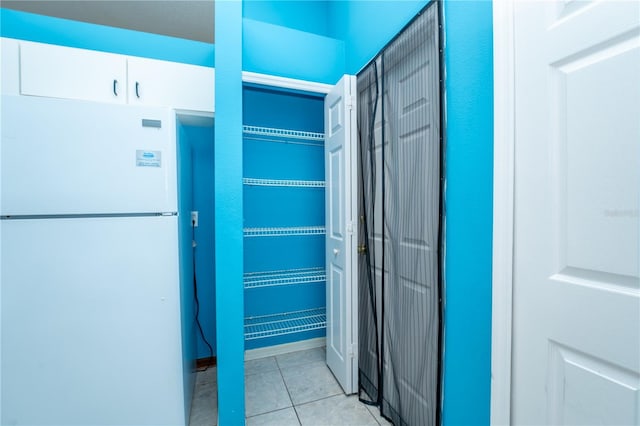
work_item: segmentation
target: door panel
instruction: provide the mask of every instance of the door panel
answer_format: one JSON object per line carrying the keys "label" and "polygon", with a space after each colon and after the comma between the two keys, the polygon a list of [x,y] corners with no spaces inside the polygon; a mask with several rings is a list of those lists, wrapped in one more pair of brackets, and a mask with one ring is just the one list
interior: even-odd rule
{"label": "door panel", "polygon": [[351,122],[355,114],[351,100],[351,93],[355,93],[355,76],[345,76],[325,98],[325,162],[326,184],[326,219],[327,305],[327,363],[347,395],[357,391],[357,354],[355,346],[357,339],[357,333],[354,328],[357,324],[357,282],[354,275],[356,271],[351,262],[355,251],[354,218],[355,211],[352,186],[356,183],[352,174],[356,172],[351,162],[355,159],[353,152],[355,148],[355,127]]}
{"label": "door panel", "polygon": [[327,344],[329,350],[335,354],[342,365],[348,363],[345,347],[346,343],[342,331],[345,327],[345,308],[344,291],[342,290],[346,285],[344,277],[344,271],[332,263],[331,267],[329,289],[330,294],[329,315],[333,320],[329,322],[328,339]]}
{"label": "door panel", "polygon": [[515,15],[516,84],[515,215],[514,261],[512,422],[516,424],[638,424],[640,420],[640,278],[639,269],[640,113],[640,6],[638,2],[516,2]]}
{"label": "door panel", "polygon": [[612,365],[601,359],[595,358],[559,344],[551,343],[549,357],[550,381],[549,386],[552,392],[549,396],[549,419],[551,424],[562,424],[585,425],[595,423],[617,425],[630,425],[637,424],[637,377],[629,371]]}

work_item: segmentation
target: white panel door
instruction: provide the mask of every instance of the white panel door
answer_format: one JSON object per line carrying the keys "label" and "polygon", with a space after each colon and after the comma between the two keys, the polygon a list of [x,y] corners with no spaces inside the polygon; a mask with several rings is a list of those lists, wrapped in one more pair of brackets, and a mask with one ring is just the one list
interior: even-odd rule
{"label": "white panel door", "polygon": [[2,100],[1,135],[1,200],[0,211],[2,215],[28,215],[173,212],[177,210],[175,144],[175,115],[170,109],[120,106],[92,102],[23,96],[4,96]]}
{"label": "white panel door", "polygon": [[326,336],[326,355],[327,363],[346,394],[355,393],[358,387],[357,374],[357,270],[354,266],[356,237],[354,228],[356,209],[355,173],[356,145],[355,106],[353,101],[356,91],[356,77],[345,75],[325,98],[325,165],[326,187],[326,261],[327,267],[326,290],[327,321]]}
{"label": "white panel door", "polygon": [[129,100],[131,104],[163,106],[167,106],[178,109],[210,112],[214,112],[214,68],[142,58],[128,58],[129,94]]}
{"label": "white panel door", "polygon": [[41,96],[123,104],[127,101],[126,79],[127,75],[126,57],[121,55],[40,43],[20,41],[20,93],[24,95]]}
{"label": "white panel door", "polygon": [[512,405],[512,424],[640,425],[640,291],[639,268],[640,117],[640,3],[636,1],[531,1],[515,3],[515,202]]}

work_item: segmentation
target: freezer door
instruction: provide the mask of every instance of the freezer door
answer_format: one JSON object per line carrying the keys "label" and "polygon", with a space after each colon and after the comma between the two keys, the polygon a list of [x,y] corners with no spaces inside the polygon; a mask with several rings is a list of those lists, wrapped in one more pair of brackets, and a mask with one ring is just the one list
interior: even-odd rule
{"label": "freezer door", "polygon": [[176,211],[176,172],[175,115],[170,109],[112,105],[81,101],[24,96],[2,96],[0,161],[1,187],[1,215],[22,215],[171,212]]}
{"label": "freezer door", "polygon": [[2,374],[2,424],[73,425],[184,425],[184,409],[181,352],[177,217],[158,217],[140,218],[102,218],[1,220],[2,344],[1,368]]}

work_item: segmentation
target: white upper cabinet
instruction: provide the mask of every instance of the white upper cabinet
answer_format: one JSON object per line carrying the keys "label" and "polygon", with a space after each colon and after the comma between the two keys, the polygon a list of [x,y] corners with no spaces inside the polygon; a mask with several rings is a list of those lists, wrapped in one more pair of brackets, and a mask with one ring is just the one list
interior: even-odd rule
{"label": "white upper cabinet", "polygon": [[19,95],[19,53],[18,55],[19,47],[18,41],[14,39],[2,38],[0,41],[0,49],[2,69],[0,73],[1,78],[0,83],[1,93],[4,95]]}
{"label": "white upper cabinet", "polygon": [[2,37],[2,94],[35,96],[84,100],[107,103],[170,107],[174,109],[207,112],[214,112],[214,68],[95,51],[12,39]]}
{"label": "white upper cabinet", "polygon": [[128,62],[129,90],[129,104],[168,106],[177,109],[214,112],[214,68],[134,57],[129,57]]}
{"label": "white upper cabinet", "polygon": [[97,101],[101,102],[125,104],[127,100],[126,75],[127,68],[125,56],[101,52],[46,44],[20,41],[20,94],[27,95]]}

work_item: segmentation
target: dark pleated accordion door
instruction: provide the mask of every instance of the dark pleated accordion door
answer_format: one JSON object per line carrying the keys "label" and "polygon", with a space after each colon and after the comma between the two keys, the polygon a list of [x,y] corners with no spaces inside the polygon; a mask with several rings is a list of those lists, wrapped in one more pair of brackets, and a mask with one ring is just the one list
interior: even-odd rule
{"label": "dark pleated accordion door", "polygon": [[439,418],[441,303],[441,144],[439,20],[437,3],[432,3],[386,47],[358,76],[359,188],[359,374],[361,399],[380,405],[382,414],[396,425],[435,425]]}

